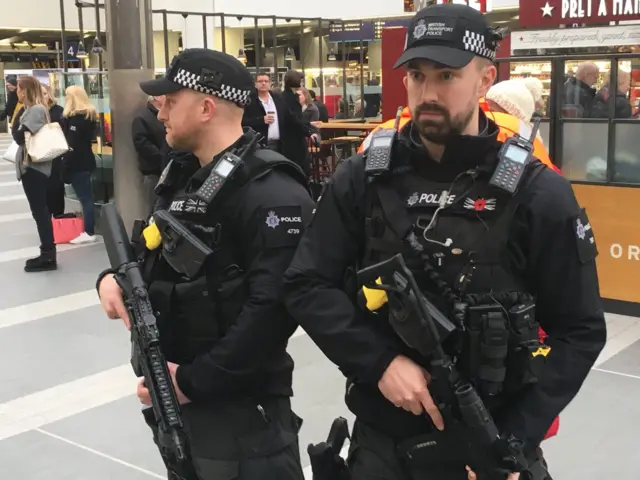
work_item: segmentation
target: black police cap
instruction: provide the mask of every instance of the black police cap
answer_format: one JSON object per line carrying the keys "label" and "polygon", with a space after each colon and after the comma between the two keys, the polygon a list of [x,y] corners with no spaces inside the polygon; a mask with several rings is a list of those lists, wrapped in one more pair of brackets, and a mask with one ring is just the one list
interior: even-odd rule
{"label": "black police cap", "polygon": [[456,4],[438,4],[421,9],[412,19],[408,28],[405,50],[393,68],[397,68],[413,60],[427,59],[451,68],[461,68],[465,66],[476,56],[491,60],[495,59],[497,44],[497,38],[494,31],[489,24],[485,15],[473,8],[466,5]]}
{"label": "black police cap", "polygon": [[244,65],[236,58],[228,54],[218,51],[201,48],[193,48],[185,50],[173,58],[163,78],[139,83],[141,88],[146,94],[153,96],[161,96],[187,88],[232,102],[244,109],[250,102],[250,96],[254,88],[253,78]]}

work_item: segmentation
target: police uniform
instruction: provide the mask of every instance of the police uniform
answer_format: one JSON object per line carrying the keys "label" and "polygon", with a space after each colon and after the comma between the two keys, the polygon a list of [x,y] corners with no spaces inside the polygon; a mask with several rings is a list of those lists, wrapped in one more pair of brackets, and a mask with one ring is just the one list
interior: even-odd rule
{"label": "police uniform", "polygon": [[[285,278],[286,306],[318,346],[347,376],[346,404],[356,417],[348,462],[353,480],[388,479],[466,480],[465,464],[473,465],[473,453],[465,449],[464,432],[446,424],[442,433],[436,431],[430,419],[395,407],[379,392],[378,383],[391,361],[401,353],[428,369],[429,360],[406,346],[391,328],[386,307],[374,313],[363,310],[354,272],[402,252],[423,293],[452,319],[459,320],[455,341],[446,345],[459,370],[473,382],[491,412],[503,438],[518,439],[526,457],[521,480],[550,480],[539,446],[552,421],[575,396],[605,343],[606,328],[597,279],[595,238],[585,211],[579,207],[569,182],[533,158],[515,194],[489,185],[502,146],[497,125],[480,112],[479,136],[460,135],[447,143],[441,161],[433,161],[409,121],[395,141],[390,169],[376,177],[365,174],[366,152],[343,162],[325,188]],[[407,48],[398,64],[415,59],[429,59],[459,69],[475,55],[492,59],[496,48],[484,16],[467,6],[447,4],[428,7],[417,14],[409,26]],[[536,331],[539,325],[547,332],[550,350],[540,348]],[[456,316],[455,303],[466,304],[464,317]],[[405,455],[411,449],[419,449],[424,455]]]}
{"label": "police uniform", "polygon": [[[162,249],[147,252],[143,268],[146,273],[150,298],[156,314],[166,360],[179,364],[176,374],[178,387],[192,402],[181,406],[196,477],[185,476],[186,480],[256,479],[303,480],[297,436],[302,421],[291,410],[293,361],[286,351],[287,341],[297,327],[284,308],[281,296],[282,275],[290,263],[302,232],[314,206],[300,168],[277,153],[252,149],[254,132],[246,129],[244,135],[202,168],[195,156],[181,155],[168,165],[155,192],[162,198],[159,204],[214,251],[196,279],[188,279],[172,270],[163,257]],[[245,108],[253,85],[252,77],[243,65],[230,55],[205,49],[189,49],[174,58],[164,78],[140,84],[146,94],[157,96],[188,88],[233,102]],[[207,181],[220,158],[230,152],[243,159],[243,165],[231,175],[209,205],[196,193]],[[144,416],[153,429],[153,416],[149,408]],[[173,472],[169,469],[170,480],[181,478],[182,472]],[[161,446],[166,463],[171,466]]]}

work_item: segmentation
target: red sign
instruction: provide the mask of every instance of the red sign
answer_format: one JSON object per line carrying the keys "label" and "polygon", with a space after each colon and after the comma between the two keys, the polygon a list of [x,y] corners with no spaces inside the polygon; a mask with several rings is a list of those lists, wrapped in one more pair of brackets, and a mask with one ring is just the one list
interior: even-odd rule
{"label": "red sign", "polygon": [[521,25],[527,27],[539,27],[543,26],[556,27],[562,24],[605,23],[612,21],[640,20],[640,0],[519,0],[520,7],[519,16]]}

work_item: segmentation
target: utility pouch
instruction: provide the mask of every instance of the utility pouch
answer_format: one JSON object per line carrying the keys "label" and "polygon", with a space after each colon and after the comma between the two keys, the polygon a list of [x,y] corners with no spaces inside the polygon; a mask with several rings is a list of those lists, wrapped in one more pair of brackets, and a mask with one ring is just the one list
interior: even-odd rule
{"label": "utility pouch", "polygon": [[470,376],[476,383],[482,395],[492,397],[502,392],[506,374],[506,365],[509,343],[509,331],[504,308],[498,304],[486,305],[469,306],[467,313],[467,319],[466,344],[463,357]]}
{"label": "utility pouch", "polygon": [[208,289],[206,276],[194,281],[176,284],[173,297],[174,306],[171,317],[172,329],[175,340],[177,352],[183,362],[190,363],[196,356],[209,350],[218,340],[220,336],[218,321],[216,317],[215,306]]}

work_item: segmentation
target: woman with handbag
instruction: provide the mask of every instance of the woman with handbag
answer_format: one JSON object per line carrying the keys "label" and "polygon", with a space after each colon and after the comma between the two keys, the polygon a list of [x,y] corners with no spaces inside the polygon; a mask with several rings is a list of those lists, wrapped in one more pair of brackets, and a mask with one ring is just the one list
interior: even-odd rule
{"label": "woman with handbag", "polygon": [[85,90],[79,86],[70,86],[65,90],[66,100],[63,115],[63,130],[70,149],[63,157],[63,178],[65,182],[71,184],[82,207],[84,220],[84,231],[76,238],[69,242],[72,244],[92,243],[96,241],[95,230],[94,206],[91,177],[93,172],[96,168],[96,161],[92,146],[98,120],[98,115],[96,109],[91,103]]}
{"label": "woman with handbag", "polygon": [[55,129],[49,129],[50,120],[47,107],[43,97],[40,82],[32,76],[25,76],[18,80],[17,91],[19,100],[24,106],[24,110],[14,122],[12,130],[13,138],[19,146],[15,161],[17,178],[21,182],[37,227],[40,240],[40,253],[38,257],[27,260],[24,268],[26,272],[48,271],[57,269],[56,250],[50,213],[47,204],[47,189],[52,169],[52,160],[62,152],[66,146],[56,142]]}

